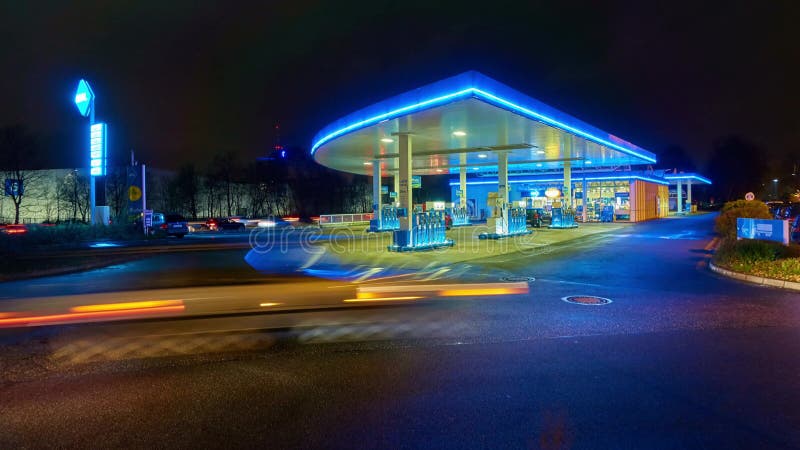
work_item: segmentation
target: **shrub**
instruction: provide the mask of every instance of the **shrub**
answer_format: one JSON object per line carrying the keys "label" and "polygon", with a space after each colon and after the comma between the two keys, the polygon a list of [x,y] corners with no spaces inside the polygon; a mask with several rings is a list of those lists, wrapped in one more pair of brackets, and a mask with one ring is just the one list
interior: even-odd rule
{"label": "shrub", "polygon": [[714,264],[736,271],[758,276],[800,282],[800,246],[796,245],[788,246],[775,242],[752,240],[744,240],[736,241],[726,240],[714,254]]}
{"label": "shrub", "polygon": [[717,252],[717,257],[720,262],[736,262],[750,264],[760,261],[774,261],[782,257],[788,256],[788,248],[779,243],[766,241],[754,240],[733,240],[727,241],[721,245]]}
{"label": "shrub", "polygon": [[715,231],[722,237],[728,239],[736,239],[736,219],[740,217],[745,218],[771,219],[772,217],[766,204],[760,201],[754,200],[752,201],[740,200],[725,203],[715,222]]}

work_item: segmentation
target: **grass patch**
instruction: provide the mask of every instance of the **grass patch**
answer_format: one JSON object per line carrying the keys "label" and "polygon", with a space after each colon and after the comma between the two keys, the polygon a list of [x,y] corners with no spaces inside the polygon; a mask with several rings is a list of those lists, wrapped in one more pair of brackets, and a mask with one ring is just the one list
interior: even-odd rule
{"label": "grass patch", "polygon": [[146,238],[142,232],[131,225],[118,225],[96,226],[77,224],[66,224],[53,226],[31,226],[26,234],[16,235],[8,235],[0,234],[0,251],[12,254],[44,247],[58,246],[66,249],[79,247],[86,242],[109,241],[123,241],[142,240]]}
{"label": "grass patch", "polygon": [[715,265],[731,270],[751,275],[776,279],[800,282],[800,246],[794,244],[788,247],[774,242],[754,240],[735,240],[725,239],[715,254],[713,260]]}

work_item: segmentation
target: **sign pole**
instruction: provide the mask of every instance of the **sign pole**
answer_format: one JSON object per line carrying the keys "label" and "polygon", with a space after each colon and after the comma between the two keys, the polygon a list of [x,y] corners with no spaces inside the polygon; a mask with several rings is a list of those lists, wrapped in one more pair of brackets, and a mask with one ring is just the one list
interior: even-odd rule
{"label": "sign pole", "polygon": [[[96,188],[95,177],[91,173],[91,166],[90,169],[89,179],[90,187],[90,225],[96,225]],[[90,137],[91,135],[91,127],[95,122],[95,109],[94,98],[91,99],[90,106]],[[90,141],[91,143],[91,136]]]}
{"label": "sign pole", "polygon": [[146,170],[146,165],[141,163],[142,171],[142,214],[143,230],[145,234],[147,234],[146,213],[147,209],[146,200],[146,182],[145,178]]}

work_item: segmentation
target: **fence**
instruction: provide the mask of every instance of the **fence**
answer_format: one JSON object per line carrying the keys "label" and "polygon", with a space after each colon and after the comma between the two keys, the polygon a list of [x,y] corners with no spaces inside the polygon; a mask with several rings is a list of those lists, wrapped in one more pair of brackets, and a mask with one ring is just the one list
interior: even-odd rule
{"label": "fence", "polygon": [[369,221],[373,219],[373,213],[362,213],[358,214],[342,214],[320,215],[319,220],[319,226],[334,226],[343,225],[341,226],[356,224],[369,223]]}

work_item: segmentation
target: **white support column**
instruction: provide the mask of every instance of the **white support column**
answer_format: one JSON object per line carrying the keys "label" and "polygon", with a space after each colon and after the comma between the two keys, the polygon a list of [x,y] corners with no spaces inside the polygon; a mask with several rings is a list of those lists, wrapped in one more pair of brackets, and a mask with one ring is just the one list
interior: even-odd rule
{"label": "white support column", "polygon": [[508,234],[509,229],[508,224],[508,208],[509,198],[508,175],[508,152],[500,152],[498,155],[498,197],[501,204],[500,209],[501,217],[497,219],[500,220],[500,227],[495,226],[496,232],[499,234]]}
{"label": "white support column", "polygon": [[588,220],[587,202],[588,192],[587,186],[588,184],[586,180],[585,173],[584,174],[582,184],[582,220],[585,224]]}
{"label": "white support column", "polygon": [[381,180],[381,162],[378,158],[372,161],[373,177],[373,215],[380,227],[382,228],[382,216],[381,208],[382,210]]}
{"label": "white support column", "polygon": [[394,185],[393,188],[393,192],[395,192],[394,206],[397,207],[399,204],[399,193],[400,179],[398,173],[395,173],[393,177],[393,181]]}
{"label": "white support column", "polygon": [[[398,174],[399,186],[398,196],[399,200],[399,208],[405,209],[405,216],[400,218],[400,230],[407,231],[412,231],[413,200],[412,195],[412,139],[410,133],[398,133],[397,138],[399,157],[399,170]],[[411,233],[409,233],[410,242],[413,242]]]}
{"label": "white support column", "polygon": [[571,165],[571,161],[564,161],[564,179],[563,183],[564,189],[563,195],[565,207],[573,208],[572,193]]}
{"label": "white support column", "polygon": [[681,214],[683,212],[683,208],[682,204],[683,202],[682,187],[683,186],[679,178],[677,181],[677,203],[676,212],[677,214]]}
{"label": "white support column", "polygon": [[692,183],[691,179],[687,179],[687,200],[689,212],[691,212],[692,204]]}
{"label": "white support column", "polygon": [[461,195],[459,199],[459,206],[465,209],[467,201],[467,172],[468,168],[466,166],[466,154],[462,153],[460,156],[459,181],[460,179],[459,188],[460,186]]}

